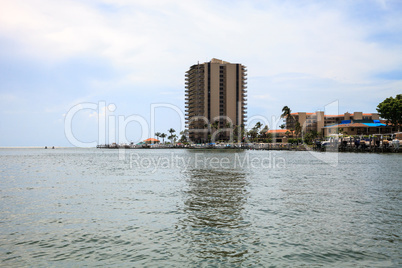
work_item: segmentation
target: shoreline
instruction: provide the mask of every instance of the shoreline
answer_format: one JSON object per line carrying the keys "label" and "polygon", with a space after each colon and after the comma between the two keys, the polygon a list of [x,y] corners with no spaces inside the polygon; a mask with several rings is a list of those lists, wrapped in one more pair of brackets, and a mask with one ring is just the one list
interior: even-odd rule
{"label": "shoreline", "polygon": [[303,151],[326,152],[334,152],[357,153],[402,153],[402,147],[397,148],[386,146],[388,147],[349,147],[351,146],[345,147],[341,146],[313,147],[302,145],[280,144],[270,144],[273,146],[261,146],[258,144],[255,145],[245,145],[237,147],[219,147],[207,146],[203,147],[191,146],[162,146],[152,147],[154,146],[142,147],[118,146],[114,147],[98,146],[95,148],[102,149],[122,149],[133,150],[140,149],[138,150],[151,149],[178,149],[201,150],[216,150],[220,151],[233,150],[245,150],[268,151]]}

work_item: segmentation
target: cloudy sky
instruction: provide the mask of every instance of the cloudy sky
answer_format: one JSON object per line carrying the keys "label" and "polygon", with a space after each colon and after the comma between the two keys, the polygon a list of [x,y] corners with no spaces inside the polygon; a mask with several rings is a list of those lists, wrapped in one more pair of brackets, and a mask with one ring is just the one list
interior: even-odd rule
{"label": "cloudy sky", "polygon": [[[313,1],[303,0],[194,1],[190,0],[141,0],[0,0],[0,146],[70,146],[82,143],[109,141],[137,141],[155,131],[166,132],[171,126],[178,131],[182,128],[181,118],[184,107],[184,72],[193,64],[216,58],[246,65],[248,69],[248,118],[268,118],[271,129],[277,128],[277,120],[285,104],[295,112],[323,110],[332,103],[340,113],[358,111],[375,113],[377,104],[386,98],[402,92],[402,0]],[[102,122],[106,118],[106,129]]]}

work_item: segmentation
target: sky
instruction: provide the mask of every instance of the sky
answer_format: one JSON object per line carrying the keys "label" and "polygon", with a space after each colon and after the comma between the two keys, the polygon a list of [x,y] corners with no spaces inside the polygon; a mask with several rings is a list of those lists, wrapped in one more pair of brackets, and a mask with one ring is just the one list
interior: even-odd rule
{"label": "sky", "polygon": [[279,117],[283,106],[289,106],[293,112],[311,112],[322,110],[341,113],[359,111],[367,113],[376,111],[377,105],[386,98],[402,93],[402,0],[330,0],[326,1],[300,0],[222,0],[218,1],[164,0],[131,1],[127,0],[0,0],[0,146],[93,146],[99,143],[124,142],[137,142],[173,127],[178,133],[183,127],[185,73],[191,65],[216,58],[248,66],[248,115],[250,127],[259,121],[269,124],[269,129],[276,129],[280,123]]}

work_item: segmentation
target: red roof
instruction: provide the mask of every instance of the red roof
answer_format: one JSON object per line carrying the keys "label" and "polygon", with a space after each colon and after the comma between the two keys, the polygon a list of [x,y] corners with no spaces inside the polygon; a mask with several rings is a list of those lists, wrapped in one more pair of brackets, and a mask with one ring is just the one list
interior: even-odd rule
{"label": "red roof", "polygon": [[[291,113],[291,115],[299,115],[299,112],[295,112],[297,113]],[[316,113],[306,113],[306,115],[313,115]]]}
{"label": "red roof", "polygon": [[290,130],[286,129],[278,129],[276,130],[268,130],[267,133],[285,133]]}
{"label": "red roof", "polygon": [[161,142],[158,140],[153,138],[150,138],[145,140],[143,141],[145,142],[149,141],[154,142]]}
{"label": "red roof", "polygon": [[[343,117],[346,115],[344,114],[341,114],[337,115],[323,115],[326,117]],[[361,115],[366,116],[371,116],[374,114],[372,113],[364,113]],[[301,113],[299,112],[294,112],[296,113],[291,113],[291,115],[298,115]],[[314,115],[317,113],[304,113],[307,115]],[[352,114],[349,115],[352,116],[353,116],[353,112]]]}
{"label": "red roof", "polygon": [[343,114],[339,115],[323,115],[326,117],[342,117],[345,115]]}

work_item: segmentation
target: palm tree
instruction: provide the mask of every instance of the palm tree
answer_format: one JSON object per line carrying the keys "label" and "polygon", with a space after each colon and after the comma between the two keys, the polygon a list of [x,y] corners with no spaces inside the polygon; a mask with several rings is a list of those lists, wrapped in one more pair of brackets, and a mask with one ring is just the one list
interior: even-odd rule
{"label": "palm tree", "polygon": [[167,135],[165,133],[161,133],[159,137],[161,137],[163,139],[163,143],[164,143],[164,139]]}
{"label": "palm tree", "polygon": [[258,140],[259,130],[262,126],[261,122],[257,122],[255,126],[249,131],[249,134],[254,142]]}
{"label": "palm tree", "polygon": [[172,128],[171,127],[168,131],[172,136],[172,133],[177,132]]}
{"label": "palm tree", "polygon": [[187,137],[189,132],[188,129],[186,129],[180,132],[180,134],[181,136],[179,142],[183,142],[181,143],[187,142]]}
{"label": "palm tree", "polygon": [[177,136],[178,135],[172,134],[167,138],[172,141],[170,142],[174,144],[176,140]]}
{"label": "palm tree", "polygon": [[288,106],[284,106],[282,109],[282,113],[281,118],[289,118],[287,117],[291,116],[291,110]]}
{"label": "palm tree", "polygon": [[155,137],[159,138],[161,134],[160,132],[156,132],[155,135]]}
{"label": "palm tree", "polygon": [[[288,106],[284,106],[282,109],[282,113],[281,118],[285,118],[286,120],[286,128],[288,128],[292,133],[294,130],[292,125],[293,117],[291,114],[291,110]],[[290,125],[292,126],[289,126]]]}
{"label": "palm tree", "polygon": [[252,128],[252,129],[248,131],[248,135],[250,136],[251,140],[251,141],[255,142],[257,138],[258,133],[258,129],[254,128]]}
{"label": "palm tree", "polygon": [[171,142],[173,141],[174,144],[174,141],[177,136],[174,134],[172,133],[177,132],[172,128],[171,128],[167,131],[170,133],[170,136],[167,138],[172,141]]}
{"label": "palm tree", "polygon": [[268,136],[267,133],[269,129],[267,124],[260,132],[260,138],[262,139],[264,139]]}

